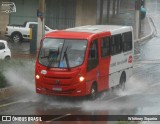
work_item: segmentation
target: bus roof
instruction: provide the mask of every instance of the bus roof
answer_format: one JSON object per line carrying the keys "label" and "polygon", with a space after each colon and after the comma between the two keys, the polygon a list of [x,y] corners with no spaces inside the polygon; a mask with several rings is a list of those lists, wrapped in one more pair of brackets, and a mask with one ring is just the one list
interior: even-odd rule
{"label": "bus roof", "polygon": [[88,26],[83,26],[71,28],[63,30],[56,31],[46,34],[46,37],[54,37],[63,38],[61,37],[66,38],[77,38],[86,39],[91,36],[95,34],[97,34],[103,32],[108,32],[112,34],[112,35],[124,32],[131,31],[132,29],[132,27],[131,26],[127,26],[111,25],[86,25]]}
{"label": "bus roof", "polygon": [[111,25],[86,25],[88,26],[83,26],[72,28],[66,29],[66,31],[82,32],[96,33],[105,32],[112,32],[110,33],[117,31],[118,31],[122,30],[120,31],[125,30],[129,30],[132,28],[129,26],[125,26]]}

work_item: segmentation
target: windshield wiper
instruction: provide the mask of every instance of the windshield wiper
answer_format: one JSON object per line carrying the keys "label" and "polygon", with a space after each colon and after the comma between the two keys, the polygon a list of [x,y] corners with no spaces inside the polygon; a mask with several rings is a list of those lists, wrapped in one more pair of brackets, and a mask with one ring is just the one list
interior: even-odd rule
{"label": "windshield wiper", "polygon": [[66,63],[68,70],[70,70],[70,65],[69,64],[67,51],[68,49],[68,45],[66,49],[64,52],[63,61],[65,57]]}

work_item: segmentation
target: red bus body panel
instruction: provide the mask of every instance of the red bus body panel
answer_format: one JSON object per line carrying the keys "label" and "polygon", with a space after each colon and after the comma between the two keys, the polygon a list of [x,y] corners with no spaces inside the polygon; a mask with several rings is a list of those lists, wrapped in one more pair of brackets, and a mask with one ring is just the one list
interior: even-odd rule
{"label": "red bus body panel", "polygon": [[[36,91],[37,93],[50,95],[57,96],[82,96],[89,95],[92,84],[96,81],[98,85],[97,88],[98,92],[109,88],[108,83],[109,79],[109,75],[110,55],[109,57],[104,59],[100,57],[101,56],[100,45],[100,41],[99,37],[106,36],[110,36],[110,32],[100,33],[77,32],[63,31],[54,31],[56,32],[52,32],[45,35],[45,38],[56,38],[77,39],[87,39],[88,43],[87,47],[84,61],[82,65],[78,67],[72,68],[70,70],[66,69],[50,68],[43,66],[38,62],[38,56],[37,58],[36,65],[35,74],[40,76],[39,80],[35,78],[36,86]],[[89,48],[92,40],[95,40],[93,39],[98,39],[98,46],[99,52],[98,50],[99,55],[99,63],[97,67],[88,72],[87,71],[87,64],[89,53]],[[79,74],[85,77],[85,79],[83,82],[79,82]],[[42,69],[43,70],[47,70],[47,74],[45,75],[41,74]],[[55,89],[57,90],[55,92],[54,88]]]}

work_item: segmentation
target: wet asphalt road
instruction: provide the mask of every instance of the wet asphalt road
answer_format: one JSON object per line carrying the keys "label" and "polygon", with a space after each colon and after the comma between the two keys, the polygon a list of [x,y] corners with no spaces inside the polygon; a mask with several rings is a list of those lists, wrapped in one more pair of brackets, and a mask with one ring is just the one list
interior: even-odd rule
{"label": "wet asphalt road", "polygon": [[[110,92],[105,92],[101,94],[99,98],[95,101],[89,101],[85,99],[83,100],[73,100],[75,101],[64,99],[58,99],[51,97],[44,98],[35,94],[34,85],[34,78],[27,73],[34,73],[34,60],[30,62],[26,62],[25,65],[21,64],[16,66],[19,68],[14,67],[6,69],[6,75],[10,76],[16,73],[17,74],[9,82],[13,81],[18,83],[22,85],[21,87],[25,90],[25,94],[19,97],[8,100],[1,102],[0,109],[0,115],[61,115],[60,117],[71,115],[140,115],[159,115],[160,113],[160,54],[159,49],[160,51],[160,25],[159,21],[160,15],[160,1],[156,0],[152,1],[150,0],[146,0],[147,13],[153,20],[157,31],[154,38],[142,43],[136,43],[135,48],[136,52],[135,57],[134,71],[133,75],[127,83],[125,91],[114,90],[111,95]],[[61,122],[59,121],[54,123],[59,124],[63,124],[63,123],[67,124],[76,123],[80,124],[83,123],[91,124],[93,122],[85,122],[80,120],[75,122]],[[113,122],[100,121],[102,122],[95,122],[93,123],[110,124],[115,123]],[[153,124],[153,122],[142,122],[148,124]],[[22,74],[22,68],[26,68],[24,72]],[[47,123],[53,123],[53,119],[52,121],[45,122]]]}

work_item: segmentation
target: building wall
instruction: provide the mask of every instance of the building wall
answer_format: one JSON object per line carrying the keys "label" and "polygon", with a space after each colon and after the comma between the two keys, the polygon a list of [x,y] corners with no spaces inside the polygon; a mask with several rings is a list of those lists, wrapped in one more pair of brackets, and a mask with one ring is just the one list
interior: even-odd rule
{"label": "building wall", "polygon": [[[61,29],[78,26],[92,24],[96,24],[97,20],[97,0],[46,0],[46,10],[45,19],[46,25],[47,25],[53,29]],[[38,4],[38,0],[31,1],[27,0],[11,0],[16,3],[17,11],[16,13],[11,13],[10,18],[10,24],[23,24],[23,22],[28,21],[37,21],[37,17],[36,13]]]}
{"label": "building wall", "polygon": [[123,25],[134,26],[135,18],[135,1],[133,0],[121,0],[120,3],[119,14],[115,15],[116,16],[111,16],[111,21],[113,21],[109,23],[113,24],[118,24]]}
{"label": "building wall", "polygon": [[12,2],[14,2],[16,6],[16,13],[11,13],[10,16],[10,21],[9,19],[10,24],[19,24],[19,25],[24,23],[26,21],[37,21],[37,12],[38,0],[31,0],[33,1],[27,0],[12,0]]}
{"label": "building wall", "polygon": [[2,0],[0,0],[0,38],[3,38],[4,36],[4,32],[5,34],[6,27],[9,23],[9,14],[6,13],[1,11]]}
{"label": "building wall", "polygon": [[[70,27],[86,25],[90,25],[99,24],[96,22],[98,22],[100,15],[100,8],[99,3],[101,0],[46,0],[46,10],[45,21],[48,26],[54,29],[62,29]],[[4,34],[5,28],[7,24],[22,24],[26,21],[37,21],[37,12],[38,4],[39,0],[32,0],[34,1],[26,0],[8,0],[15,3],[18,12],[14,13],[8,14],[0,12],[2,18],[0,18],[0,30],[1,34]],[[119,9],[119,13],[115,12],[115,15],[113,15],[113,0],[103,0],[104,1],[103,6],[103,11],[102,16],[103,14],[102,20],[102,24],[107,24],[126,25],[130,25],[134,26],[134,14],[135,10],[134,9],[135,4],[134,6],[135,1],[125,0],[118,0],[120,1]],[[108,10],[107,5],[108,7],[108,1],[110,1],[109,13],[108,15]],[[0,0],[1,3],[3,1],[1,0]]]}
{"label": "building wall", "polygon": [[89,25],[93,25],[97,23],[97,0],[77,0],[76,9],[76,21],[75,26]]}
{"label": "building wall", "polygon": [[135,20],[135,0],[120,0],[120,2],[119,13],[114,16],[113,16],[111,12],[110,17],[109,24],[120,25],[131,26],[133,27],[134,35],[136,31],[135,30],[135,22],[138,20]]}
{"label": "building wall", "polygon": [[50,27],[54,29],[62,29],[70,27],[74,27],[75,26],[76,6],[76,0],[46,0],[46,24]]}

